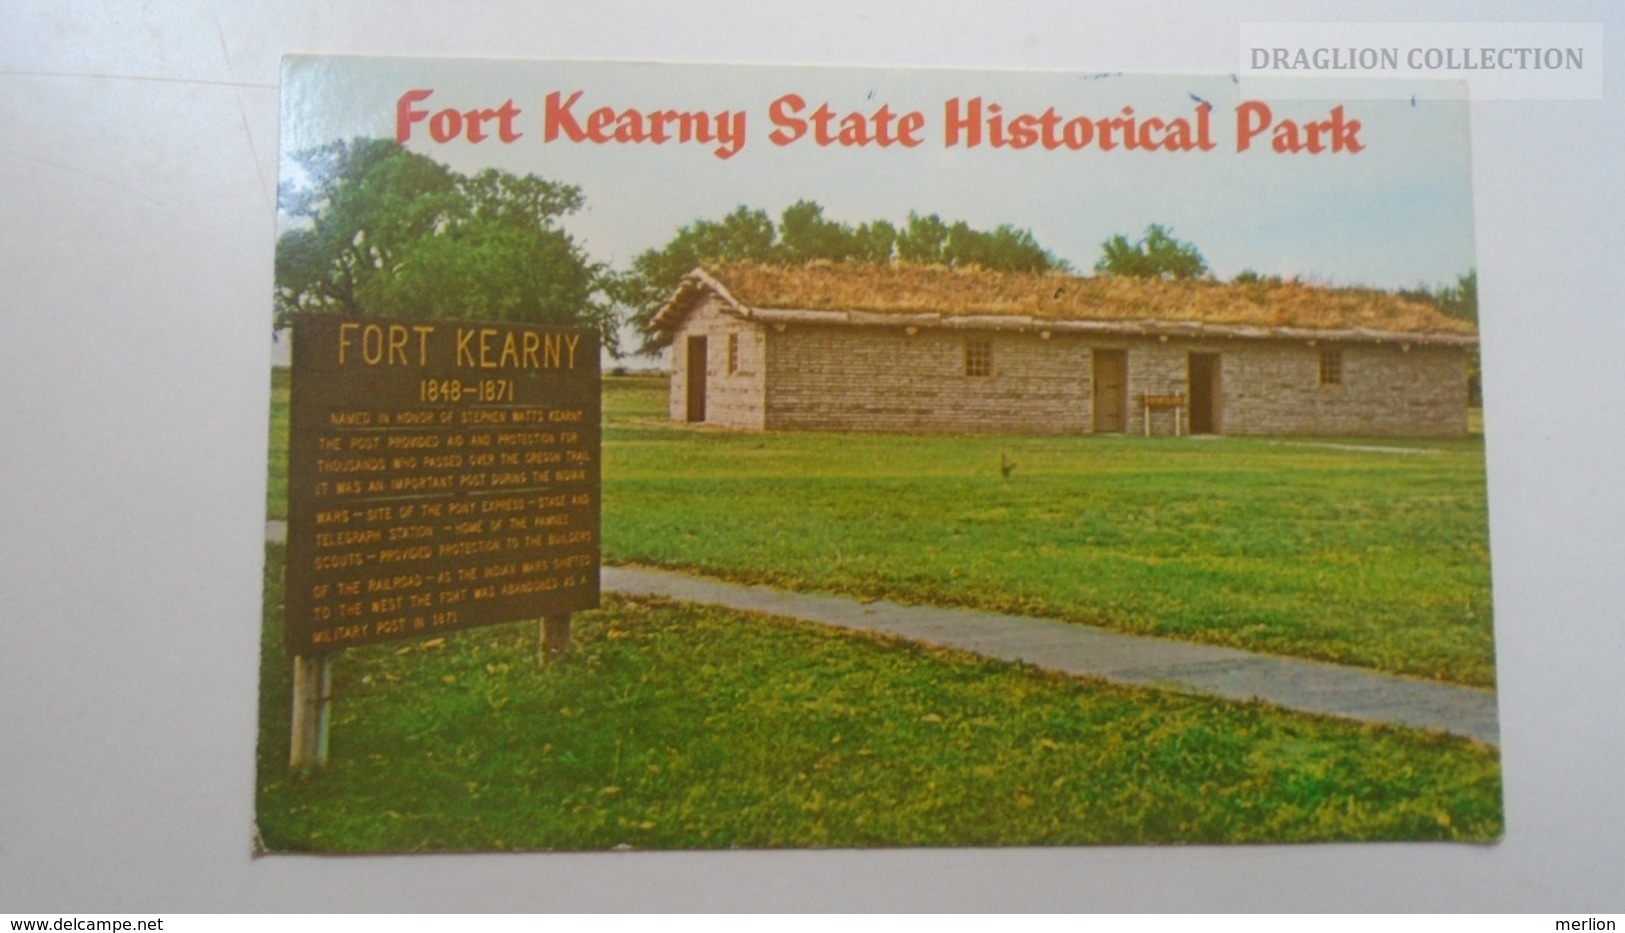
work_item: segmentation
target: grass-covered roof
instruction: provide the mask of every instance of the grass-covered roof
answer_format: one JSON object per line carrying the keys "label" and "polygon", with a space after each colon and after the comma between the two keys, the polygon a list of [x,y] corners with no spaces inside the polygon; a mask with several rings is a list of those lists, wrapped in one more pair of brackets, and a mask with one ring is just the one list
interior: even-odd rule
{"label": "grass-covered roof", "polygon": [[778,317],[755,312],[844,312],[851,323],[885,323],[872,317],[932,317],[949,326],[971,318],[996,327],[1005,318],[1031,327],[1080,321],[1109,326],[1119,322],[1129,330],[1160,325],[1198,325],[1202,330],[1341,332],[1442,337],[1447,342],[1472,342],[1477,333],[1473,323],[1446,315],[1433,304],[1370,288],[1336,288],[1293,282],[1222,283],[1210,281],[1144,279],[1104,275],[1090,277],[920,265],[816,262],[803,265],[744,264],[708,266],[691,274],[656,318],[657,326],[673,327],[695,299],[706,292],[718,293],[735,311],[749,316]]}

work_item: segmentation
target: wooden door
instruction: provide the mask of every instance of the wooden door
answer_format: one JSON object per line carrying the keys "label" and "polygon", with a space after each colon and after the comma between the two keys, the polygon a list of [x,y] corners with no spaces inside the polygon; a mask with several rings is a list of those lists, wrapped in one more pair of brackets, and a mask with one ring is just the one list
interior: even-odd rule
{"label": "wooden door", "polygon": [[1093,372],[1092,387],[1094,432],[1099,433],[1123,433],[1126,425],[1127,393],[1126,350],[1095,350],[1092,357]]}
{"label": "wooden door", "polygon": [[704,422],[706,418],[706,389],[708,349],[706,336],[690,336],[687,341],[686,370],[687,388],[687,421],[693,423]]}
{"label": "wooden door", "polygon": [[1189,414],[1189,431],[1193,434],[1215,434],[1219,432],[1220,374],[1219,353],[1190,353],[1188,360]]}

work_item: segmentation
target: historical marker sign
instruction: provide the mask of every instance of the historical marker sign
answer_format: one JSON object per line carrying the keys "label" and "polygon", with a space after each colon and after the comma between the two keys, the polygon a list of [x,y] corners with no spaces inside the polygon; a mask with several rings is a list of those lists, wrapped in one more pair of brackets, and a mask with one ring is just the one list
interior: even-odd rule
{"label": "historical marker sign", "polygon": [[291,654],[310,655],[361,644],[583,610],[599,605],[600,370],[598,337],[587,330],[520,325],[311,316],[296,324],[290,406],[289,529],[286,571],[286,645]]}

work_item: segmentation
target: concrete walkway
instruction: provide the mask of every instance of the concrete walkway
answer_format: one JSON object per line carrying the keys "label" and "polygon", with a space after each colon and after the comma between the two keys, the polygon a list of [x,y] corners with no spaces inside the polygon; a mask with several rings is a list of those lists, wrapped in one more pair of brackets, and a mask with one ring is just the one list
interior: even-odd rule
{"label": "concrete walkway", "polygon": [[[845,597],[791,592],[645,568],[604,566],[601,572],[601,589],[636,596],[655,596],[813,621],[849,629],[874,632],[1069,674],[1097,677],[1107,681],[1246,700],[1257,699],[1299,711],[1449,732],[1492,744],[1499,743],[1496,698],[1493,691],[1431,682],[1324,663],[1259,654],[1242,650],[1124,634],[1085,625],[971,610],[862,601]],[[286,540],[286,522],[267,521],[266,540],[279,543]]]}
{"label": "concrete walkway", "polygon": [[1108,681],[1245,700],[1257,699],[1298,711],[1447,732],[1498,745],[1497,701],[1493,691],[1444,684],[1318,662],[1258,654],[1241,650],[1117,633],[1085,625],[971,610],[860,601],[844,597],[790,592],[644,568],[604,566],[601,572],[601,589],[637,596],[656,596],[813,621],[849,629],[874,632],[1070,674],[1097,677]]}

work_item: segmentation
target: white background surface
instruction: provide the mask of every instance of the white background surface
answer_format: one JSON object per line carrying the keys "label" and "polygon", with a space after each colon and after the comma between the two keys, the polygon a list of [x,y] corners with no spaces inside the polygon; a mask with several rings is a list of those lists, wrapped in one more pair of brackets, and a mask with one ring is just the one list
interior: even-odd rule
{"label": "white background surface", "polygon": [[[0,912],[673,909],[1619,911],[1625,908],[1625,549],[1619,412],[1625,408],[1625,242],[1622,8],[1602,3],[995,3],[499,2],[76,3],[24,0],[0,5],[0,746]],[[284,52],[1199,72],[1233,72],[1242,21],[1603,21],[1608,39],[1604,100],[1475,103],[1474,168],[1508,832],[1501,844],[447,856],[370,858],[250,857],[279,60]]]}

